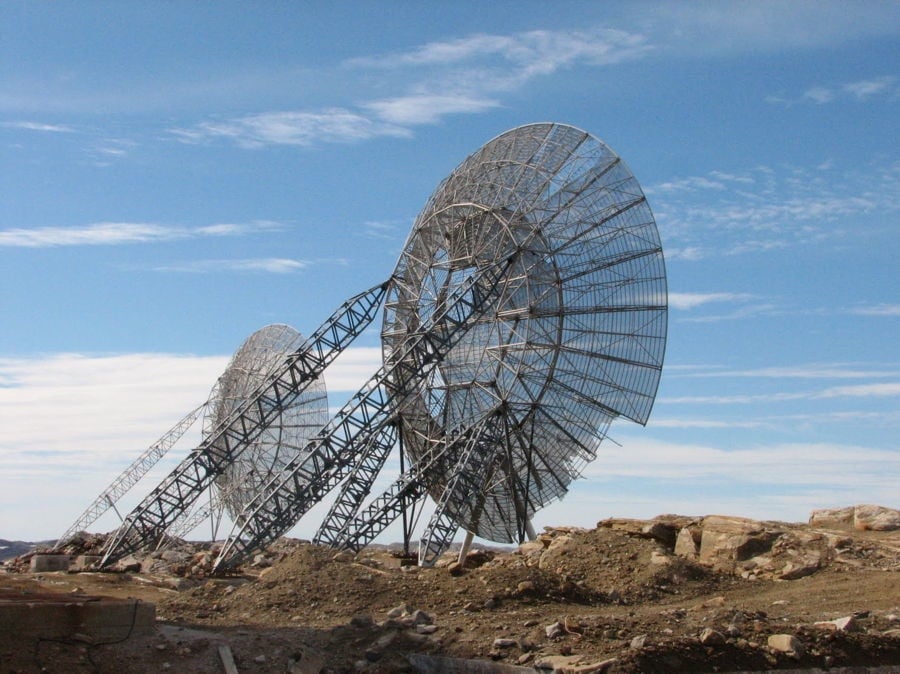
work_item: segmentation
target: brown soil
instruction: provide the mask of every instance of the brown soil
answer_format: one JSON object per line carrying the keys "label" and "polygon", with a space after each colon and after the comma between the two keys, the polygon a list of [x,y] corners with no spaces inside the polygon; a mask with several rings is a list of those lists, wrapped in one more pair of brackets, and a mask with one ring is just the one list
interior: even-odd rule
{"label": "brown soil", "polygon": [[[470,555],[463,569],[402,567],[399,559],[386,550],[368,550],[355,557],[299,542],[282,541],[267,554],[273,565],[263,568],[248,566],[234,577],[181,580],[154,575],[117,573],[0,573],[0,597],[50,591],[77,598],[78,592],[155,602],[159,631],[151,636],[129,635],[125,625],[119,643],[90,643],[82,637],[49,641],[26,634],[0,633],[1,672],[223,672],[220,645],[228,645],[239,672],[406,671],[427,671],[414,655],[471,659],[533,668],[540,663],[557,665],[557,671],[656,672],[753,671],[815,667],[900,665],[900,537],[897,532],[841,532],[842,555],[825,556],[817,570],[795,580],[768,579],[739,571],[721,571],[673,555],[670,547],[635,526],[617,527],[608,522],[590,531],[552,530],[543,535],[545,546],[508,552],[480,551]],[[769,645],[769,635],[796,636],[802,649],[786,653]],[[852,617],[849,630],[830,628],[814,623]],[[798,525],[782,525],[800,533],[807,529]]]}

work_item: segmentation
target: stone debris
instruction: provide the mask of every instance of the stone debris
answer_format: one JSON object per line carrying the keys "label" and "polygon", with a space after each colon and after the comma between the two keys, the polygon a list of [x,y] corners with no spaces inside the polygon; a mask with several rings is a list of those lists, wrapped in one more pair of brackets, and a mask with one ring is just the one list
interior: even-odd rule
{"label": "stone debris", "polygon": [[642,649],[647,645],[648,641],[648,635],[644,634],[633,637],[631,640],[629,646],[632,649]]}
{"label": "stone debris", "polygon": [[867,504],[841,508],[815,510],[810,514],[809,523],[812,526],[827,528],[851,528],[857,530],[890,531],[900,530],[900,510],[874,505]]}
{"label": "stone debris", "polygon": [[768,647],[774,651],[796,656],[801,656],[806,652],[802,642],[796,636],[789,634],[773,634],[768,637],[767,642]]}
{"label": "stone debris", "polygon": [[705,646],[718,646],[722,645],[726,642],[726,638],[722,633],[710,628],[704,628],[699,637],[699,642]]}
{"label": "stone debris", "polygon": [[561,636],[565,633],[565,627],[562,623],[558,621],[554,623],[545,627],[545,632],[546,636],[550,639],[554,639]]}
{"label": "stone debris", "polygon": [[[670,554],[687,561],[694,561],[717,572],[731,574],[750,580],[764,579],[793,581],[806,577],[833,563],[849,566],[871,566],[874,557],[885,559],[884,570],[900,570],[897,560],[898,542],[885,541],[882,545],[856,542],[853,537],[824,530],[809,529],[786,523],[754,520],[746,518],[716,515],[697,518],[663,515],[648,522],[618,518],[600,521],[598,526],[640,537],[652,538],[664,546],[663,550],[651,551],[650,564],[664,566],[672,560]],[[820,528],[893,531],[895,515],[900,528],[900,512],[880,506],[854,506],[849,508],[813,511],[809,523]]]}
{"label": "stone debris", "polygon": [[814,623],[814,626],[820,628],[840,632],[853,632],[861,630],[859,624],[854,616],[846,616],[835,620],[825,621],[821,621]]}

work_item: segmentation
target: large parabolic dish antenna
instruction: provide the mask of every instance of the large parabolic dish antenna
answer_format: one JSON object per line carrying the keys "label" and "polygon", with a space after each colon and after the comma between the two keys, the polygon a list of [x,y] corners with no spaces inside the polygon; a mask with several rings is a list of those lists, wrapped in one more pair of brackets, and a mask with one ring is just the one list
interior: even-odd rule
{"label": "large parabolic dish antenna", "polygon": [[[283,409],[274,422],[266,427],[224,470],[214,481],[221,500],[232,519],[236,519],[252,497],[290,461],[296,459],[308,442],[329,419],[325,382],[321,377],[316,377]],[[304,343],[304,337],[289,325],[273,324],[254,332],[235,353],[229,365],[212,390],[203,423],[204,435],[210,436],[242,408],[285,362],[286,358]]]}
{"label": "large parabolic dish antenna", "polygon": [[382,333],[385,363],[422,358],[407,352],[418,330],[442,310],[448,297],[479,269],[513,258],[499,294],[425,380],[406,386],[398,380],[397,411],[404,447],[412,462],[424,464],[448,438],[478,428],[491,430],[464,464],[443,475],[447,463],[439,464],[428,477],[429,491],[437,501],[457,470],[484,476],[480,493],[465,493],[447,503],[447,512],[467,531],[496,542],[517,542],[535,510],[562,496],[595,452],[613,419],[622,416],[645,425],[656,394],[664,356],[667,326],[667,292],[663,252],[654,219],[638,182],[618,156],[600,140],[574,127],[550,123],[522,126],[498,136],[462,162],[438,187],[415,222],[388,287]]}

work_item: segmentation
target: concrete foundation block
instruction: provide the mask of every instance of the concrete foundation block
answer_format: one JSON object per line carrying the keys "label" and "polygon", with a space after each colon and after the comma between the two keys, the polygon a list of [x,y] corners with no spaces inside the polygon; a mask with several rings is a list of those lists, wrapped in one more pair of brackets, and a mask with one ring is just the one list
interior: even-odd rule
{"label": "concrete foundation block", "polygon": [[30,597],[26,595],[12,599],[0,599],[0,633],[19,634],[23,639],[38,638],[67,638],[77,634],[96,642],[107,641],[132,635],[152,633],[156,627],[155,604],[130,599],[126,600],[92,597],[79,597],[75,599],[45,595]]}
{"label": "concrete foundation block", "polygon": [[72,568],[76,571],[84,571],[90,569],[92,566],[100,561],[102,557],[101,555],[80,555],[75,558]]}
{"label": "concrete foundation block", "polygon": [[68,555],[54,554],[36,554],[31,557],[30,562],[30,570],[35,573],[39,572],[68,571],[72,558]]}

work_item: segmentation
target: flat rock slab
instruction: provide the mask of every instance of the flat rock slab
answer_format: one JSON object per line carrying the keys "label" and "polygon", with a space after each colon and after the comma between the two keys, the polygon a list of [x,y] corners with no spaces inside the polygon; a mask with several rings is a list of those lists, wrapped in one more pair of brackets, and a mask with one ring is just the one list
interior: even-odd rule
{"label": "flat rock slab", "polygon": [[154,604],[132,599],[127,600],[83,595],[70,596],[51,593],[0,596],[0,634],[19,635],[23,638],[79,638],[88,643],[128,637],[132,635],[153,633],[156,627],[156,610]]}

